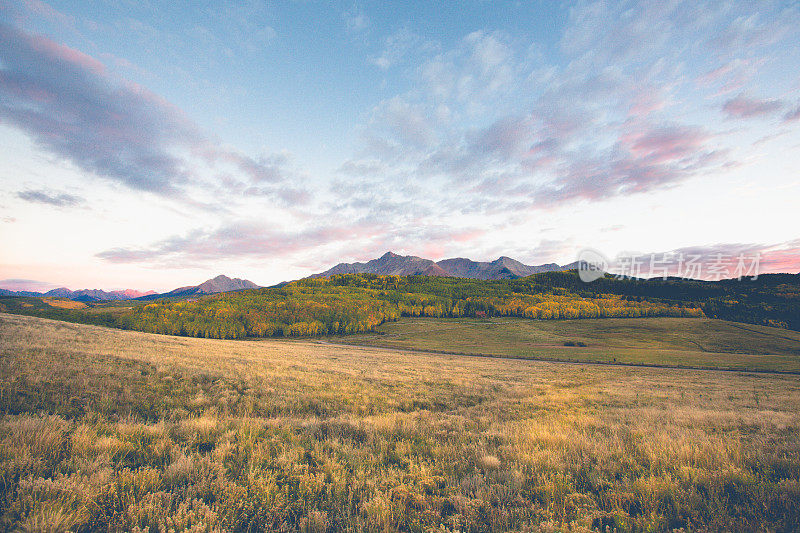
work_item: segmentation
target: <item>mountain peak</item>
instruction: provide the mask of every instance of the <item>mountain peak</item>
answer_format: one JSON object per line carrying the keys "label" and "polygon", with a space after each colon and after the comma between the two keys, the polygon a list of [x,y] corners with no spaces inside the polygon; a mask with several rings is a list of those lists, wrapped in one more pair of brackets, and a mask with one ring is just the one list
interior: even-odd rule
{"label": "mountain peak", "polygon": [[249,289],[258,287],[257,285],[249,281],[238,278],[233,278],[223,275],[219,275],[202,283],[196,287],[199,293],[204,294],[212,294],[222,292],[227,292],[235,290]]}
{"label": "mountain peak", "polygon": [[404,256],[388,251],[379,258],[371,260],[365,263],[360,262],[352,263],[341,263],[321,273],[312,275],[311,277],[327,277],[337,274],[364,273],[371,273],[385,275],[402,275],[451,276],[433,261],[415,256]]}
{"label": "mountain peak", "polygon": [[259,286],[248,280],[237,278],[232,278],[221,274],[213,278],[207,280],[199,285],[182,287],[173,290],[166,293],[145,295],[139,299],[152,300],[167,297],[178,297],[199,296],[234,291],[259,288]]}

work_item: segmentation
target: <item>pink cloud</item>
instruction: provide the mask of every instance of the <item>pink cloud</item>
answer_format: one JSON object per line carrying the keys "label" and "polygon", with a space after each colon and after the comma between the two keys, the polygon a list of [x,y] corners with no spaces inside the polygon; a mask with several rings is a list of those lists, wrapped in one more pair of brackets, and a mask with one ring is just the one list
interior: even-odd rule
{"label": "pink cloud", "polygon": [[32,49],[41,54],[62,61],[69,63],[78,68],[89,70],[99,75],[104,75],[106,72],[105,66],[99,61],[90,56],[79,51],[59,44],[43,36],[25,36],[23,38]]}
{"label": "pink cloud", "polygon": [[727,101],[723,106],[723,111],[731,118],[755,118],[772,115],[784,108],[785,103],[779,100],[773,99],[759,99],[740,94],[740,95]]}
{"label": "pink cloud", "polygon": [[761,263],[763,271],[777,273],[783,272],[794,273],[800,273],[800,239],[786,243],[784,248],[776,249],[769,249],[762,252]]}
{"label": "pink cloud", "polygon": [[623,136],[622,140],[623,144],[627,144],[631,153],[638,158],[645,158],[652,163],[663,163],[683,159],[695,153],[710,139],[710,135],[697,128],[681,126],[660,126],[658,127],[649,127],[643,130],[634,131]]}
{"label": "pink cloud", "polygon": [[660,111],[666,107],[667,103],[664,97],[654,90],[648,89],[648,90],[639,92],[633,100],[629,112],[629,116],[634,117],[644,117],[656,111]]}

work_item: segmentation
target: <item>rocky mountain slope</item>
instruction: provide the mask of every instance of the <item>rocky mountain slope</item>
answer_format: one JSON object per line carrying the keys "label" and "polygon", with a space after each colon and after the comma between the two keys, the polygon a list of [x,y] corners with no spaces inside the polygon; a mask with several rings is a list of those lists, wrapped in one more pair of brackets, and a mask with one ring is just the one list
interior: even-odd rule
{"label": "rocky mountain slope", "polygon": [[354,263],[340,263],[328,270],[309,277],[328,277],[335,274],[360,273],[370,273],[386,275],[405,275],[451,276],[451,274],[443,269],[436,263],[431,260],[413,256],[402,256],[388,252],[379,258],[371,260],[365,263],[358,262]]}
{"label": "rocky mountain slope", "polygon": [[539,265],[526,265],[509,257],[504,256],[490,262],[475,261],[465,258],[445,259],[437,262],[416,256],[403,256],[390,252],[380,257],[367,262],[341,263],[323,272],[315,274],[309,277],[328,277],[335,274],[358,273],[370,273],[386,275],[419,275],[457,277],[477,279],[513,279],[543,272],[564,270],[576,267],[576,263],[562,266],[555,263],[550,263]]}

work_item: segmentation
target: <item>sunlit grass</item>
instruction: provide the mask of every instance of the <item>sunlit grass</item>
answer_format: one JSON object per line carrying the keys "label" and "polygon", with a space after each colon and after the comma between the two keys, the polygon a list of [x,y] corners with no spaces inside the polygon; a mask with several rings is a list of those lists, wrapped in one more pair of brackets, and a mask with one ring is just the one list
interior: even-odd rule
{"label": "sunlit grass", "polygon": [[271,530],[308,531],[581,531],[608,527],[620,530],[797,530],[800,526],[800,380],[796,376],[559,364],[520,360],[476,358],[278,341],[219,341],[159,336],[0,314],[0,482],[1,528],[40,531],[248,531]]}

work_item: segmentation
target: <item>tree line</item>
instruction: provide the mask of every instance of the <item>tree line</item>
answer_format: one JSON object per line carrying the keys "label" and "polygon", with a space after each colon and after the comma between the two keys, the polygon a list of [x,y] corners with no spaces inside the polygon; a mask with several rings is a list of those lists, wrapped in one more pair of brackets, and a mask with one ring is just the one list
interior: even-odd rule
{"label": "tree line", "polygon": [[451,278],[383,276],[372,274],[343,274],[329,278],[300,280],[280,287],[249,290],[204,297],[194,301],[161,300],[138,306],[117,318],[118,327],[147,332],[210,338],[235,339],[250,337],[297,337],[330,334],[349,334],[369,332],[384,322],[406,317],[520,317],[543,320],[618,317],[644,317],[657,316],[698,317],[703,313],[698,307],[616,295],[604,295],[586,298],[560,288],[532,290],[528,293],[515,292],[512,284]]}

